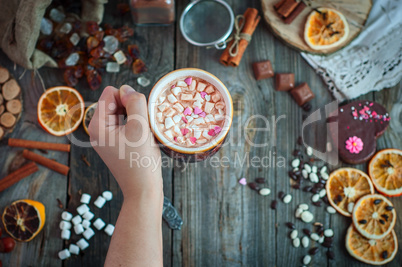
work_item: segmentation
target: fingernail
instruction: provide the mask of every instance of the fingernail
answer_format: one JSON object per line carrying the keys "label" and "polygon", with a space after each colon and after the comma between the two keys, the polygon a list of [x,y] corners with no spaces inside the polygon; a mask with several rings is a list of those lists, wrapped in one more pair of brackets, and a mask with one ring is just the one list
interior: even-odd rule
{"label": "fingernail", "polygon": [[127,85],[122,85],[120,88],[121,94],[124,95],[128,95],[134,93],[135,91],[131,86]]}

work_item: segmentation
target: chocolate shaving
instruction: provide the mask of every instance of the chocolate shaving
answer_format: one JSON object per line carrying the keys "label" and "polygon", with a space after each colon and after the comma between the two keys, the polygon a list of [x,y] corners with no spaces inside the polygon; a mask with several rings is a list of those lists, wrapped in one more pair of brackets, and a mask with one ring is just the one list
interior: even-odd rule
{"label": "chocolate shaving", "polygon": [[82,160],[89,168],[91,165],[84,154],[82,154],[81,157]]}
{"label": "chocolate shaving", "polygon": [[62,208],[63,210],[64,206],[62,202],[59,198],[57,198],[58,206],[61,210]]}

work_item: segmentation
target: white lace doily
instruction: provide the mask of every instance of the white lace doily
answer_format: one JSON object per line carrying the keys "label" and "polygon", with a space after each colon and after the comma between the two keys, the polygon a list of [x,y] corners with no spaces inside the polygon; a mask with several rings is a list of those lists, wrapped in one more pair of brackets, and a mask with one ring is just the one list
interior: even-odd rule
{"label": "white lace doily", "polygon": [[370,13],[365,26],[359,36],[343,49],[335,53],[328,56],[322,56],[300,53],[305,59],[322,77],[331,92],[337,100],[342,101],[348,99],[352,99],[372,91],[378,91],[384,88],[391,87],[397,84],[402,78],[402,0],[374,0],[372,9]]}

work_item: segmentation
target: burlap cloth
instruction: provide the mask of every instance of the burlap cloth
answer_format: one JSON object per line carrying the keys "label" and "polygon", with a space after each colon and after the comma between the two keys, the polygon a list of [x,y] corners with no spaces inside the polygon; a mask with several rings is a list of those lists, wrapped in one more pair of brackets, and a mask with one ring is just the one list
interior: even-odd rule
{"label": "burlap cloth", "polygon": [[[36,49],[36,45],[40,32],[40,27],[41,21],[44,16],[47,7],[51,4],[52,0],[0,0],[0,44],[1,48],[8,56],[12,60],[16,63],[28,69],[36,69],[44,66],[57,67],[57,63],[49,56],[42,52]],[[82,4],[81,17],[82,21],[96,21],[100,23],[102,19],[104,10],[104,5],[108,0],[82,0]]]}

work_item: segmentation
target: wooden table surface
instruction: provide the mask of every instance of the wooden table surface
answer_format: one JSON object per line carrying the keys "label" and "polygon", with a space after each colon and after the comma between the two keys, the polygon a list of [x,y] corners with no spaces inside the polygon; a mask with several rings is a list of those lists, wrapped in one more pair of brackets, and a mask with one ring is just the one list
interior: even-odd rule
{"label": "wooden table surface", "polygon": [[[308,114],[297,106],[288,93],[273,91],[273,78],[256,82],[250,65],[256,61],[271,60],[275,72],[295,72],[296,83],[307,82],[317,97],[312,100],[313,110],[323,107],[333,100],[321,79],[296,51],[288,47],[273,36],[262,20],[238,68],[224,67],[218,61],[221,51],[196,47],[189,44],[182,38],[177,21],[174,25],[163,27],[135,27],[134,42],[140,46],[141,55],[150,70],[143,75],[151,80],[151,85],[144,88],[136,83],[137,76],[127,69],[115,74],[108,74],[103,77],[102,88],[108,85],[119,86],[128,84],[147,95],[156,81],[163,75],[175,69],[186,67],[201,68],[218,76],[228,88],[234,100],[234,116],[232,129],[226,145],[219,153],[217,157],[231,159],[221,167],[210,161],[185,166],[176,161],[166,160],[170,165],[163,168],[164,192],[172,201],[185,221],[181,231],[172,231],[163,222],[164,266],[300,266],[302,257],[307,254],[307,248],[293,248],[284,222],[293,221],[299,230],[312,226],[295,219],[294,212],[297,205],[304,202],[309,203],[311,195],[291,188],[288,176],[288,165],[276,168],[274,161],[282,157],[287,161],[291,159],[296,140],[301,133],[302,118]],[[40,201],[46,206],[46,225],[40,234],[30,243],[19,243],[11,254],[0,254],[4,266],[103,266],[110,240],[105,233],[98,233],[89,241],[90,246],[82,255],[73,257],[63,262],[58,259],[57,253],[69,244],[60,239],[59,221],[62,210],[58,206],[58,198],[67,210],[74,211],[79,204],[80,192],[90,193],[94,199],[105,190],[111,190],[115,197],[100,210],[90,205],[96,216],[102,218],[105,222],[115,224],[123,200],[120,189],[105,165],[92,148],[84,148],[73,145],[70,153],[50,152],[45,156],[71,166],[71,171],[67,177],[44,168],[10,188],[0,193],[0,209],[15,200],[28,198]],[[65,137],[56,137],[45,133],[37,123],[36,104],[43,91],[39,78],[28,70],[19,81],[23,89],[24,103],[24,113],[11,137],[62,143],[71,142]],[[338,214],[329,215],[324,208],[310,205],[316,220],[335,230],[334,250],[336,260],[328,261],[325,255],[327,249],[319,245],[320,251],[312,260],[311,266],[365,266],[347,254],[344,244],[344,237],[351,220]],[[393,88],[367,94],[359,98],[378,101],[390,111],[402,102],[402,92],[401,83]],[[377,142],[379,148],[402,148],[402,129],[392,125]],[[264,197],[236,182],[242,176],[251,181],[256,177],[266,177],[268,186],[272,191],[271,195]],[[326,144],[323,123],[317,123],[305,130],[304,135],[309,145],[322,148]],[[3,140],[0,146],[0,178],[7,174],[10,164],[22,149],[8,147]],[[125,24],[133,26],[130,15],[118,16],[116,10],[116,1],[108,1],[104,21],[118,27]],[[50,87],[63,84],[62,71],[43,67],[40,71],[46,87]],[[241,1],[229,0],[235,14],[243,13],[248,6],[261,10],[259,0]],[[270,209],[270,204],[280,190],[293,194],[293,201],[287,205],[280,202],[276,211]],[[92,102],[97,100],[103,90],[90,91],[83,81],[77,87],[86,101]],[[20,77],[25,70],[13,64],[4,54],[0,52],[0,64],[7,67],[15,77]],[[263,120],[248,120],[249,116],[258,114],[267,117],[270,123],[270,131],[260,131],[244,130],[243,127],[265,127]],[[252,161],[253,156],[270,158],[271,166],[253,166]],[[399,212],[395,229],[402,248],[402,216]],[[73,135],[84,142],[89,139],[81,126]],[[179,0],[176,4],[178,16],[189,1]],[[401,266],[402,256],[401,250],[394,261],[386,266]],[[402,211],[402,197],[392,199],[397,211]],[[259,144],[268,144],[258,148],[251,146],[247,139]],[[276,125],[271,123],[273,117],[283,116]],[[87,166],[80,158],[85,155],[91,166]],[[366,171],[367,164],[352,166]],[[247,156],[244,165],[235,160]],[[340,164],[330,169],[351,165]],[[79,239],[73,234],[73,242]],[[401,117],[392,118],[401,121]]]}

